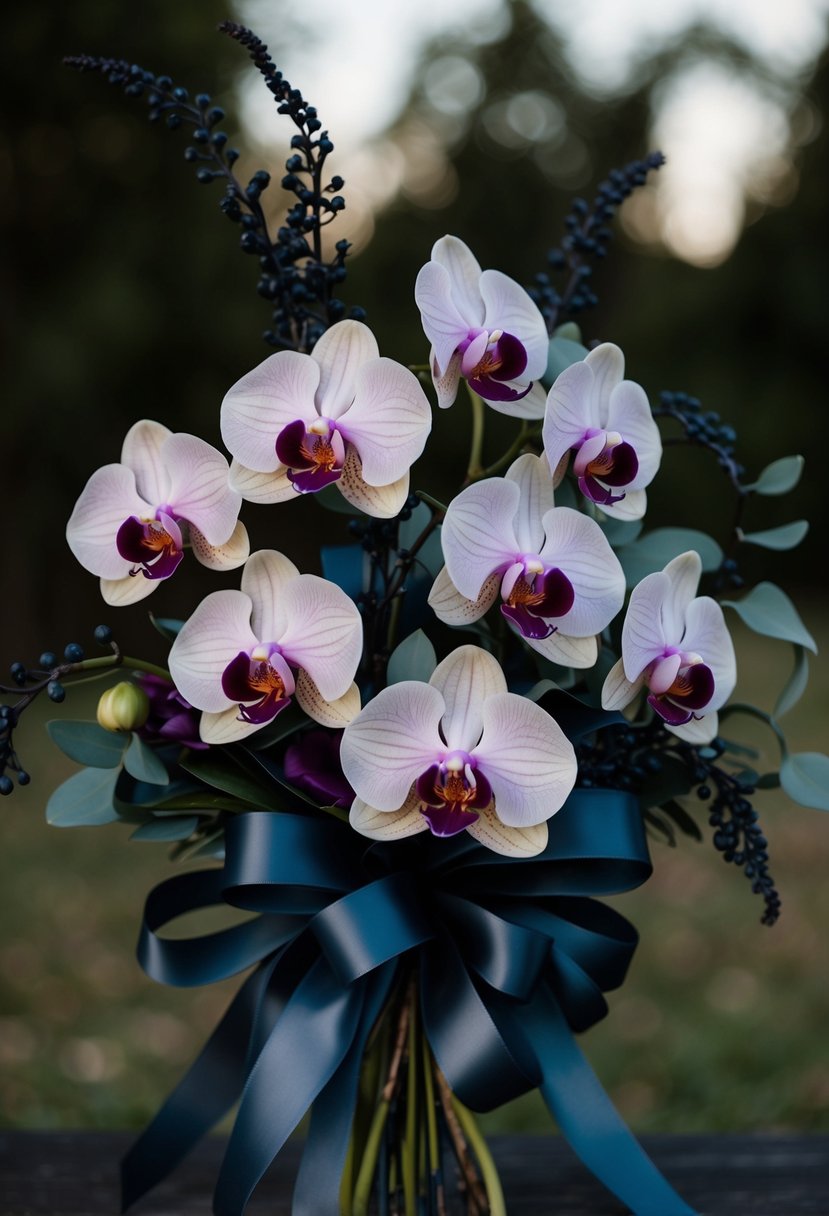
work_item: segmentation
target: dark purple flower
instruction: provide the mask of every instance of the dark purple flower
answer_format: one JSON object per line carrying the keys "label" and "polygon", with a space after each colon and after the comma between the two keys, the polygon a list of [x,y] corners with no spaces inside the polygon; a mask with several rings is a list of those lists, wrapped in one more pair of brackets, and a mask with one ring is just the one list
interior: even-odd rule
{"label": "dark purple flower", "polygon": [[162,678],[148,673],[140,673],[137,682],[150,699],[150,712],[147,721],[138,733],[144,739],[177,743],[195,750],[204,750],[209,746],[199,738],[200,715],[178,691],[173,683]]}
{"label": "dark purple flower", "polygon": [[324,729],[312,729],[290,744],[285,753],[284,768],[286,778],[299,789],[313,796],[323,805],[349,808],[354,800],[354,792],[343,774],[340,759],[340,743],[343,732]]}

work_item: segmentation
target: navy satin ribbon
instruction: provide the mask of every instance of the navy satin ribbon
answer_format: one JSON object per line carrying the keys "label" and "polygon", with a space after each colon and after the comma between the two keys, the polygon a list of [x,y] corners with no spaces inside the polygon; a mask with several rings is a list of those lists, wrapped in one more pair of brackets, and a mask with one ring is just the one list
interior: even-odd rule
{"label": "navy satin ribbon", "polygon": [[[222,979],[256,965],[199,1057],[121,1165],[124,1209],[161,1180],[236,1101],[240,1103],[213,1200],[216,1216],[241,1216],[256,1185],[310,1106],[313,1115],[291,1207],[293,1216],[338,1216],[341,1175],[348,1148],[363,1053],[373,1026],[393,991],[403,957],[416,961],[424,1029],[438,1064],[462,1103],[482,1112],[538,1087],[570,1145],[598,1178],[639,1216],[695,1216],[650,1162],[617,1114],[572,1036],[606,1014],[605,992],[622,984],[638,935],[625,919],[589,897],[640,886],[651,870],[637,802],[619,791],[576,791],[550,823],[548,847],[534,859],[504,858],[478,845],[467,834],[441,841],[425,833],[402,843],[369,845],[344,823],[279,812],[249,812],[228,822],[225,868],[182,875],[161,884],[149,896],[137,953],[148,974],[164,983],[187,987]],[[202,938],[161,939],[157,931],[184,912],[223,902],[260,913],[255,919]]]}

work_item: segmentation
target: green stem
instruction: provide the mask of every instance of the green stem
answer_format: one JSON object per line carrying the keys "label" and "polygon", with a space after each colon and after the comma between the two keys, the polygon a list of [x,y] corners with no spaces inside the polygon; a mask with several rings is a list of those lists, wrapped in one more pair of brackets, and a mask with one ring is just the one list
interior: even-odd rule
{"label": "green stem", "polygon": [[468,392],[472,410],[472,433],[469,458],[465,482],[464,484],[468,484],[481,478],[484,473],[482,462],[482,457],[485,423],[485,407],[482,399],[467,385]]}
{"label": "green stem", "polygon": [[366,1145],[358,1173],[352,1208],[352,1216],[368,1216],[368,1209],[381,1141],[389,1111],[390,1104],[388,1100],[381,1099],[375,1111],[366,1141]]}
{"label": "green stem", "polygon": [[451,1098],[452,1105],[463,1131],[477,1158],[484,1184],[489,1205],[489,1216],[508,1216],[503,1192],[495,1164],[484,1138],[473,1115],[453,1094]]}
{"label": "green stem", "polygon": [[416,995],[413,991],[408,1034],[407,1104],[405,1126],[405,1139],[402,1148],[404,1201],[406,1216],[417,1216],[417,1161],[418,1153],[417,1068],[418,1056]]}
{"label": "green stem", "polygon": [[523,421],[518,435],[505,454],[481,472],[482,477],[489,477],[495,475],[512,463],[526,443],[535,438],[540,438],[540,428],[531,426],[528,422]]}
{"label": "green stem", "polygon": [[435,511],[440,512],[443,516],[446,512],[448,506],[424,491],[420,490],[415,490],[415,496]]}
{"label": "green stem", "polygon": [[121,661],[123,665],[137,671],[141,671],[155,675],[173,684],[169,671],[158,665],[125,655]]}

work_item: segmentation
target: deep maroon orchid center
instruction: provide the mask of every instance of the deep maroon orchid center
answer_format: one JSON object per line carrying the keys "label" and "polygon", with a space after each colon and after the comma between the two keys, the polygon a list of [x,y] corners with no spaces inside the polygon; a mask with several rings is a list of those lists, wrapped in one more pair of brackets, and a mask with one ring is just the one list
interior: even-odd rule
{"label": "deep maroon orchid center", "polygon": [[578,448],[573,468],[581,491],[590,499],[600,505],[610,505],[624,498],[625,492],[614,494],[611,488],[629,487],[636,477],[639,469],[639,461],[633,446],[624,440],[619,432],[590,428],[585,433]]}
{"label": "deep maroon orchid center", "polygon": [[167,505],[158,509],[154,517],[129,516],[121,525],[116,536],[116,544],[119,554],[134,565],[129,574],[134,576],[141,572],[149,579],[163,579],[172,575],[182,559],[184,541],[179,523]]}
{"label": "deep maroon orchid center", "polygon": [[472,389],[480,395],[491,400],[516,400],[526,396],[533,384],[518,388],[513,387],[510,383],[521,377],[527,366],[527,352],[522,342],[512,334],[498,329],[490,331],[480,328],[470,329],[456,349],[461,359],[460,370]]}
{"label": "deep maroon orchid center", "polygon": [[421,803],[421,811],[428,821],[432,833],[439,836],[455,835],[477,820],[479,810],[489,805],[492,799],[491,787],[482,773],[477,771],[474,759],[465,751],[453,751],[431,766],[416,780],[416,791]]}
{"label": "deep maroon orchid center", "polygon": [[525,557],[516,561],[506,572],[502,581],[501,592],[502,601],[501,611],[519,630],[524,636],[536,640],[546,640],[557,628],[554,619],[563,617],[573,606],[575,595],[572,583],[560,569],[548,566],[538,557]]}
{"label": "deep maroon orchid center", "polygon": [[275,447],[277,457],[288,471],[288,476],[297,491],[302,493],[315,492],[340,478],[345,458],[345,443],[334,422],[325,418],[318,418],[308,426],[301,420],[297,420],[284,427],[277,437]]}
{"label": "deep maroon orchid center", "polygon": [[276,644],[266,644],[255,647],[250,653],[242,651],[227,665],[222,676],[222,689],[228,699],[239,704],[239,720],[259,725],[270,720],[288,705],[295,688],[295,682],[291,670]]}
{"label": "deep maroon orchid center", "polygon": [[[704,716],[705,707],[711,702],[715,689],[715,680],[711,668],[697,655],[684,655],[672,648],[671,653],[654,665],[647,679],[651,692],[647,701],[663,719],[671,725],[683,725],[693,718],[698,719]],[[678,655],[680,663],[671,677],[664,677],[667,662]],[[670,683],[664,688],[666,678],[670,678]]]}

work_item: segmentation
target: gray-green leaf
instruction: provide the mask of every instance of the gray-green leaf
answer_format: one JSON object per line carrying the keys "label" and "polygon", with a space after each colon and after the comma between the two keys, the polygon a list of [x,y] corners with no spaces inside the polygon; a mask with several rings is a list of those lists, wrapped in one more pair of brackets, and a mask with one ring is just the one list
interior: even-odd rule
{"label": "gray-green leaf", "polygon": [[133,733],[131,742],[124,755],[124,765],[128,773],[138,781],[147,783],[151,785],[169,785],[169,775],[163,763],[158,757],[137,734]]}
{"label": "gray-green leaf", "polygon": [[400,643],[390,657],[387,672],[387,681],[389,685],[406,680],[428,681],[437,664],[436,652],[430,640],[422,630],[418,629]]}
{"label": "gray-green leaf", "polygon": [[732,607],[749,627],[756,632],[804,646],[817,654],[816,643],[804,625],[795,607],[785,592],[771,582],[761,582],[739,601],[723,601],[723,606]]}
{"label": "gray-green leaf", "polygon": [[170,842],[188,839],[198,826],[199,820],[197,816],[173,816],[160,819],[154,819],[141,825],[131,834],[130,839],[138,841],[165,841]]}
{"label": "gray-green leaf", "polygon": [[548,384],[554,382],[558,375],[569,366],[586,358],[588,351],[581,343],[568,337],[558,336],[552,338],[549,344],[547,368],[543,378]]}
{"label": "gray-green leaf", "polygon": [[96,722],[53,720],[47,723],[47,730],[53,741],[68,757],[80,764],[96,768],[115,768],[120,764],[123,753],[129,741],[129,734],[120,734],[106,730]]}
{"label": "gray-green leaf", "polygon": [[809,523],[805,520],[799,520],[770,529],[749,533],[743,533],[741,539],[745,542],[765,548],[780,551],[789,550],[800,544],[807,534],[809,529]]}
{"label": "gray-green leaf", "polygon": [[700,531],[682,528],[659,528],[624,546],[618,554],[629,586],[634,586],[649,574],[663,569],[672,559],[689,550],[694,550],[699,554],[704,571],[715,570],[720,564],[723,557],[722,549],[714,539]]}
{"label": "gray-green leaf", "polygon": [[116,821],[119,817],[114,804],[115,785],[120,775],[120,769],[103,769],[95,767],[83,769],[71,777],[55,790],[47,803],[46,812],[47,822],[58,827],[95,826]]}
{"label": "gray-green leaf", "polygon": [[804,806],[822,810],[829,810],[829,757],[820,753],[791,753],[782,760],[780,771],[780,782],[786,793],[794,800]]}
{"label": "gray-green leaf", "polygon": [[779,719],[792,708],[800,699],[807,685],[809,675],[808,658],[804,647],[800,645],[794,645],[794,666],[791,674],[779,696],[773,711],[773,718]]}
{"label": "gray-green leaf", "polygon": [[805,462],[803,457],[798,454],[777,459],[764,468],[757,481],[745,487],[745,489],[762,495],[771,496],[782,495],[795,487],[800,479]]}

